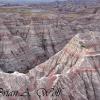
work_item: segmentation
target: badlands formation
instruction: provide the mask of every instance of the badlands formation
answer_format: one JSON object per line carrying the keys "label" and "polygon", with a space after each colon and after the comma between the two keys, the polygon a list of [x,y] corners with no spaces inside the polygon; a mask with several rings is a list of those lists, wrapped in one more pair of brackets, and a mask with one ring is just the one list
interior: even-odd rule
{"label": "badlands formation", "polygon": [[36,13],[30,13],[30,11],[27,13],[22,10],[22,12],[17,11],[10,9],[0,8],[0,100],[100,100],[100,69],[99,71],[100,60],[100,15],[99,13],[100,11],[98,7],[86,8],[78,9],[77,8],[75,12],[71,12],[67,14],[54,12],[53,11]]}
{"label": "badlands formation", "polygon": [[[100,50],[100,45],[98,44],[100,40],[100,34],[99,32],[87,31],[89,32],[77,34],[76,36],[72,38],[70,42],[60,51],[45,62],[37,66],[29,71],[28,73],[24,74],[17,72],[10,74],[2,72],[0,72],[0,86],[4,89],[2,90],[1,88],[1,94],[0,96],[1,100],[100,100],[99,91],[100,93],[100,76],[99,78],[100,70],[99,66],[100,64],[100,53],[99,48]],[[61,90],[60,95],[57,95],[55,91],[57,87],[58,88]],[[39,89],[45,89],[49,91],[46,95],[46,92],[44,91]],[[14,92],[12,95],[12,91],[18,91],[18,93],[15,92],[17,96],[14,95]],[[49,92],[51,91],[49,90],[53,88],[54,88],[54,91]],[[8,89],[8,93],[7,91]]]}
{"label": "badlands formation", "polygon": [[[1,27],[0,28],[0,55],[1,53],[0,60],[0,69],[5,72],[11,73],[15,71],[17,71],[25,73],[30,69],[35,67],[37,65],[47,60],[48,59],[64,47],[67,42],[74,36],[73,32],[70,27],[71,26],[64,26],[69,23],[66,21],[65,20],[65,25],[62,21],[58,27],[55,17],[54,22],[52,18],[52,14],[51,17],[51,18],[48,18],[50,15],[46,16],[48,15],[41,16],[43,15],[35,15],[30,17],[30,15],[24,15],[24,16],[18,13],[17,14],[11,13],[6,14],[1,14],[0,17],[1,17],[0,22]],[[68,31],[67,35],[65,32],[67,32]],[[61,26],[62,30],[60,28]],[[40,16],[39,18],[37,17]]]}

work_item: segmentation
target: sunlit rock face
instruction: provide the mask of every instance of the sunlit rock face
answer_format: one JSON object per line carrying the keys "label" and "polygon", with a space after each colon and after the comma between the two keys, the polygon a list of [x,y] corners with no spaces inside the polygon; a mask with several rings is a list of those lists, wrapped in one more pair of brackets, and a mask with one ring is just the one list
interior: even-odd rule
{"label": "sunlit rock face", "polygon": [[[85,32],[87,33],[78,34],[60,51],[55,55],[50,58],[50,59],[43,63],[30,70],[27,74],[21,74],[17,72],[15,72],[12,74],[5,73],[1,72],[0,78],[1,82],[0,86],[2,86],[3,90],[1,88],[1,91],[3,91],[0,95],[1,100],[27,100],[53,100],[57,99],[58,100],[84,100],[100,100],[100,96],[99,95],[100,91],[99,87],[100,87],[99,75],[100,71],[99,73],[100,51],[99,53],[100,47],[100,43],[99,45],[100,37],[100,33],[95,31],[96,32],[90,31]],[[8,96],[3,96],[4,94],[3,95],[5,89],[9,89],[10,93],[13,90],[17,90],[19,91],[17,96],[12,96],[6,97]],[[57,96],[56,92],[55,92],[56,88],[59,88],[61,89],[61,93]],[[49,91],[47,94],[46,94],[45,90],[44,93],[38,89],[42,89],[40,88],[44,89],[43,88]],[[52,90],[54,87],[55,89],[53,90]],[[51,89],[51,93],[50,90],[50,88]],[[20,95],[25,95],[23,96]],[[26,91],[26,95],[25,93]]]}

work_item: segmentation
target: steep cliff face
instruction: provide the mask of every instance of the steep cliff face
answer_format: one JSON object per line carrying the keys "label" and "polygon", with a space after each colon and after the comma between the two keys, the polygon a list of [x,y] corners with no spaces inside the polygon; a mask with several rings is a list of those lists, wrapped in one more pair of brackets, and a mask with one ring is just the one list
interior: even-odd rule
{"label": "steep cliff face", "polygon": [[[99,32],[87,31],[86,33],[78,34],[59,52],[50,58],[45,62],[39,65],[32,69],[26,74],[21,74],[17,72],[13,73],[14,74],[9,74],[1,72],[0,73],[1,74],[0,77],[1,82],[0,86],[4,89],[0,91],[3,92],[0,94],[1,98],[1,100],[20,100],[18,99],[25,100],[56,100],[54,99],[61,100],[100,100],[100,96],[99,95],[100,91],[99,86],[100,88],[99,73],[100,73],[99,70],[100,60],[99,56],[100,50],[100,43],[99,45],[100,38],[100,34]],[[8,89],[10,90],[8,91],[16,90],[20,91],[19,92],[17,96],[11,96],[7,97],[3,90],[5,90]],[[56,88],[59,88],[60,94],[57,94]],[[39,89],[44,89],[48,90],[48,92],[42,91]],[[23,95],[25,96],[18,96],[20,95],[24,94]],[[25,93],[26,91],[26,95]]]}

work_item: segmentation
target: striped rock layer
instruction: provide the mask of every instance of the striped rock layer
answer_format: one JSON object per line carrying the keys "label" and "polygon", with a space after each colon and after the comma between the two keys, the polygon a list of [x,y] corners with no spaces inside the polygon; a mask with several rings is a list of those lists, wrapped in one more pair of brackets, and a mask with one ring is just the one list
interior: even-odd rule
{"label": "striped rock layer", "polygon": [[[20,74],[22,73],[15,72],[11,74],[0,72],[0,85],[3,90],[1,89],[0,91],[3,91],[0,95],[1,100],[100,100],[100,95],[99,97],[100,91],[100,72],[99,68],[100,62],[100,47],[99,43],[100,39],[100,33],[98,32],[88,31],[88,32],[80,34],[77,34],[63,49],[43,63],[30,70],[29,72],[25,74]],[[7,89],[11,92],[11,91],[18,90],[18,95],[16,96],[11,96],[11,94],[9,94],[10,96],[8,97],[6,93],[4,95],[4,90],[8,90]],[[57,88],[59,88],[60,94],[57,94]]]}

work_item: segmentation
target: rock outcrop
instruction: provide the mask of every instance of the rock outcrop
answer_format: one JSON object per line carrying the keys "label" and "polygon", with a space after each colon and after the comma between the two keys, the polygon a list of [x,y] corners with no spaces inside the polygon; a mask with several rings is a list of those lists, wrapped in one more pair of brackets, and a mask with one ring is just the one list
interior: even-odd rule
{"label": "rock outcrop", "polygon": [[[91,31],[87,31],[86,33],[77,34],[63,49],[43,63],[30,70],[27,74],[21,74],[17,72],[15,72],[12,74],[11,74],[0,72],[0,89],[1,95],[0,93],[1,99],[2,100],[56,100],[54,99],[61,100],[100,100],[100,96],[99,95],[100,91],[99,87],[100,87],[99,74],[100,72],[99,67],[100,57],[99,59],[100,51],[100,43],[99,45],[100,37],[100,33],[95,31],[96,32]],[[15,94],[16,92],[16,96],[12,96],[12,92],[13,90]],[[9,92],[10,93],[5,92],[8,88]],[[17,94],[16,91],[16,90],[18,90]]]}
{"label": "rock outcrop", "polygon": [[[72,12],[68,11],[70,12],[67,14],[63,13],[65,14],[59,12],[59,14],[56,12],[49,13],[47,12],[43,14],[41,12],[39,13],[31,13],[25,14],[25,12],[24,11],[20,12],[22,11],[13,10],[17,12],[15,12],[11,13],[12,9],[8,9],[9,12],[4,11],[3,13],[0,13],[0,26],[1,24],[0,31],[0,50],[1,48],[0,55],[1,53],[0,62],[0,68],[2,71],[11,73],[15,71],[17,71],[25,73],[32,68],[42,63],[51,57],[58,52],[67,44],[70,39],[78,33],[83,33],[89,31],[100,31],[100,20],[99,15],[100,17],[99,11],[99,7],[92,7],[90,8],[84,8],[82,11],[82,8],[79,8],[80,11]],[[32,10],[27,9],[26,11],[28,10],[29,12]],[[90,9],[92,11],[89,13]],[[94,14],[93,12],[96,10],[96,11]]]}
{"label": "rock outcrop", "polygon": [[[23,72],[24,73],[39,64],[42,63],[48,59],[63,48],[68,41],[74,36],[74,34],[69,34],[74,32],[69,28],[71,27],[65,27],[62,31],[59,27],[59,26],[60,25],[56,26],[56,21],[54,22],[50,21],[48,17],[47,18],[41,15],[38,19],[38,17],[30,16],[22,16],[21,14],[17,13],[10,13],[6,14],[3,18],[3,14],[1,12],[0,17],[0,26],[1,24],[0,33],[0,45],[1,49],[0,68],[2,70],[5,72],[7,72],[11,73],[15,71]],[[67,35],[65,32],[66,30],[70,32]]]}
{"label": "rock outcrop", "polygon": [[[33,13],[32,15],[28,15],[24,12],[14,12],[12,14],[10,7],[7,11],[10,9],[9,13],[4,12],[0,13],[0,67],[0,100],[100,100],[100,72],[99,68],[100,64],[100,26],[99,9],[95,8],[91,9],[86,7],[82,9],[75,9],[78,11],[74,12],[74,8],[67,14],[62,13],[55,11],[50,11],[53,13],[37,13],[39,14]],[[13,10],[16,11],[18,10]]]}

